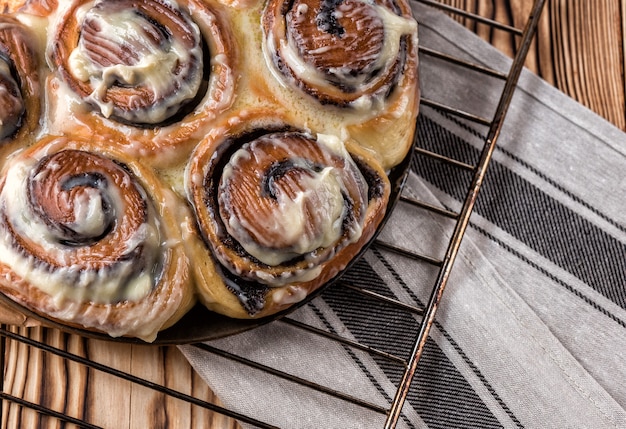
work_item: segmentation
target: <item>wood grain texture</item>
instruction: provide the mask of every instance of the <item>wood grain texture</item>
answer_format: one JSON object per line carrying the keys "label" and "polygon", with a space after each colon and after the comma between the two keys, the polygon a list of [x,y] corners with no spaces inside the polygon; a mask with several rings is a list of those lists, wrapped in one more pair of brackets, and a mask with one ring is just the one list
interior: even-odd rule
{"label": "wood grain texture", "polygon": [[[239,427],[234,420],[145,386],[26,345],[19,341],[8,339],[4,344],[4,379],[3,392],[102,428],[155,428],[235,429]],[[150,383],[168,388],[203,401],[219,404],[219,400],[191,367],[176,347],[164,347],[124,344],[88,339],[51,329],[38,327],[32,328],[12,327],[11,331],[56,348],[142,379]],[[79,427],[8,401],[3,401],[0,428],[30,428],[73,429]]]}
{"label": "wood grain texture", "polygon": [[[624,36],[626,25],[626,0],[547,0],[536,37],[526,62],[527,67],[551,84],[600,115],[621,129],[626,131],[626,90],[625,67],[626,46]],[[446,4],[522,29],[533,4],[533,0],[441,0]],[[520,39],[506,31],[493,28],[470,19],[453,15],[460,22],[510,56],[514,56]]]}
{"label": "wood grain texture", "polygon": [[[233,420],[151,389],[28,346],[15,340],[5,340],[0,348],[4,365],[3,392],[16,396],[104,428],[189,428],[234,429],[239,427]],[[626,88],[624,77],[626,43],[623,36],[626,25],[626,0],[548,0],[526,66],[550,83],[624,130],[626,126],[625,98]],[[14,327],[13,331],[33,339],[208,402],[220,404],[207,385],[195,372],[175,347],[140,346],[97,341],[62,333],[53,329]],[[521,29],[532,6],[532,0],[441,0],[442,2]],[[0,424],[2,428],[55,428],[73,429],[78,427],[7,401],[1,402]],[[515,54],[519,38],[509,33],[472,20],[455,16],[460,22],[511,57]],[[22,315],[10,314],[0,305],[0,320],[17,325],[29,322]]]}

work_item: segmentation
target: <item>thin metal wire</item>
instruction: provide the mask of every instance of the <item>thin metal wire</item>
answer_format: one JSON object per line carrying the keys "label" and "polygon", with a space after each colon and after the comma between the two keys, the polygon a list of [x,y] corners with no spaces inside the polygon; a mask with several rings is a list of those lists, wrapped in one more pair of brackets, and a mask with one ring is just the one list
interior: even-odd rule
{"label": "thin metal wire", "polygon": [[31,402],[15,396],[7,394],[0,390],[0,400],[4,401],[8,401],[36,411],[42,415],[55,418],[62,422],[72,424],[84,429],[104,429],[99,426],[93,425],[84,421],[67,415],[43,406],[39,404]]}
{"label": "thin metal wire", "polygon": [[419,154],[428,156],[434,159],[445,162],[454,166],[455,167],[463,169],[469,171],[475,171],[475,166],[447,157],[437,153],[420,148],[415,147],[415,152],[419,153]]}
{"label": "thin metal wire", "polygon": [[430,212],[438,214],[442,216],[447,217],[451,219],[458,219],[459,214],[444,208],[440,207],[403,195],[400,197],[400,201],[411,205],[414,207],[422,208]]}
{"label": "thin metal wire", "polygon": [[368,289],[364,289],[360,287],[349,284],[344,281],[340,281],[339,284],[344,287],[350,289],[355,292],[375,299],[378,303],[389,305],[415,315],[423,316],[424,312],[423,308],[419,308],[415,306],[399,301],[395,299],[384,296]]}
{"label": "thin metal wire", "polygon": [[431,107],[437,110],[449,113],[460,118],[468,120],[484,126],[491,126],[492,121],[488,119],[471,113],[458,108],[453,107],[427,98],[422,98],[420,103],[425,106]]}
{"label": "thin metal wire", "polygon": [[413,380],[441,299],[449,278],[472,212],[481,187],[507,112],[533,38],[535,34],[541,13],[545,4],[545,0],[535,0],[532,10],[525,27],[519,50],[515,57],[503,90],[473,178],[465,199],[440,271],[427,305],[425,315],[416,338],[414,347],[405,372],[394,399],[384,429],[391,429],[395,428],[399,419]]}
{"label": "thin metal wire", "polygon": [[[308,325],[290,318],[281,318],[279,321],[302,330],[328,339],[355,349],[363,351],[372,355],[376,355],[383,358],[406,367],[406,360],[386,352],[362,344],[333,333]],[[371,297],[375,297],[380,301],[385,301],[390,304],[399,305],[403,304],[397,301],[383,299],[380,295],[368,294]],[[359,288],[354,288],[356,292],[367,294],[366,290]],[[413,308],[409,308],[408,310],[416,310],[419,313],[419,309]],[[345,284],[345,287],[352,287]],[[405,307],[401,307],[406,310],[408,309]]]}
{"label": "thin metal wire", "polygon": [[266,424],[248,416],[241,414],[205,401],[200,400],[194,397],[123,371],[114,368],[91,360],[85,357],[79,356],[67,351],[10,331],[3,325],[0,329],[0,336],[17,341],[21,343],[29,346],[60,357],[68,361],[75,362],[84,366],[113,376],[167,395],[207,409],[233,418],[245,423],[253,424],[261,428],[274,429],[275,427]]}
{"label": "thin metal wire", "polygon": [[[368,402],[361,399],[246,359],[205,344],[197,344],[196,347],[330,396],[386,415],[385,429],[393,429],[397,425],[436,313],[472,212],[514,91],[543,7],[546,0],[535,0],[532,11],[523,31],[459,9],[430,0],[413,0],[511,33],[521,38],[519,50],[508,73],[503,73],[488,67],[465,61],[420,45],[420,54],[430,56],[485,75],[504,81],[504,88],[493,118],[489,119],[427,99],[422,99],[421,104],[489,128],[481,156],[476,167],[423,149],[416,149],[414,156],[427,156],[473,174],[472,181],[459,213],[405,196],[401,196],[401,202],[453,220],[456,224],[443,259],[422,255],[380,240],[375,241],[375,247],[402,255],[414,261],[421,261],[438,268],[438,274],[428,302],[425,308],[419,308],[342,281],[338,285],[373,300],[382,305],[387,305],[410,314],[416,318],[417,332],[407,332],[407,335],[415,335],[414,343],[408,358],[399,357],[328,331],[304,324],[291,318],[282,319],[282,323],[362,352],[385,359],[401,367],[404,374],[389,409]],[[5,355],[8,340],[16,341],[62,358],[131,382],[262,429],[269,429],[273,426],[253,418],[179,392],[130,374],[92,361],[88,359],[12,332],[3,325],[0,329],[0,369],[5,367]],[[90,428],[98,427],[4,392],[4,376],[0,381],[0,419],[5,402],[12,402],[41,413],[81,427]]]}
{"label": "thin metal wire", "polygon": [[513,34],[522,37],[523,31],[515,27],[501,23],[495,20],[484,17],[474,13],[435,1],[429,0],[417,0],[419,2],[444,11],[450,13],[467,18],[473,21],[485,24],[493,28],[496,28]]}
{"label": "thin metal wire", "polygon": [[402,256],[415,260],[420,260],[425,262],[434,266],[441,267],[444,261],[427,255],[420,254],[411,250],[378,239],[373,243],[377,246],[384,249]]}
{"label": "thin metal wire", "polygon": [[387,414],[387,409],[383,407],[361,399],[355,396],[346,394],[339,391],[311,381],[285,372],[263,364],[247,359],[243,357],[212,346],[206,343],[193,344],[195,347],[213,354],[261,371],[274,376],[309,388],[316,391],[370,410],[383,414]]}
{"label": "thin metal wire", "polygon": [[507,74],[475,63],[469,62],[447,54],[422,46],[420,46],[419,50],[420,54],[422,54],[441,59],[453,64],[455,64],[480,73],[486,75],[494,77],[500,79],[504,80],[507,78]]}

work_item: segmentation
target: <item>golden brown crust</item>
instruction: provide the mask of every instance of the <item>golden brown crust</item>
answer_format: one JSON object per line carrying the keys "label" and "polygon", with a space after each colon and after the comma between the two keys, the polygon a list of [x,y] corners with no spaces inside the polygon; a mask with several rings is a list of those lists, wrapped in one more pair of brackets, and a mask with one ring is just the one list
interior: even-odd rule
{"label": "golden brown crust", "polygon": [[[0,31],[0,59],[13,51],[26,113],[18,131],[0,144],[5,189],[8,168],[30,158],[69,150],[92,153],[114,160],[140,182],[146,196],[156,199],[152,211],[161,220],[166,246],[165,257],[154,266],[163,266],[160,299],[172,299],[167,314],[156,322],[122,332],[120,325],[139,307],[153,316],[164,308],[155,297],[154,305],[128,303],[62,306],[71,300],[34,281],[20,266],[21,257],[0,259],[0,292],[47,319],[77,328],[152,339],[157,331],[176,322],[198,298],[209,309],[234,318],[260,318],[288,309],[337,276],[353,261],[376,231],[387,210],[390,186],[385,173],[405,158],[412,144],[419,101],[417,33],[407,0],[346,1],[342,2],[259,0],[139,0],[146,20],[137,23],[119,7],[138,3],[122,0],[0,0],[2,27]],[[133,69],[135,59],[154,59],[148,45],[181,47],[171,83],[186,65],[184,52],[197,52],[197,43],[185,44],[196,36],[196,27],[202,44],[202,79],[200,95],[163,121],[133,119],[136,115],[150,114],[150,98],[159,102],[175,92],[169,85],[159,95],[134,80],[144,72]],[[224,165],[247,171],[252,165],[230,161],[214,166],[216,177],[222,177],[224,194],[238,195],[232,201],[216,198],[216,208],[206,210],[208,170],[224,144],[242,143],[241,136],[254,132],[255,148],[262,148],[267,164],[248,177],[224,172]],[[279,233],[260,235],[245,225],[254,224],[256,212],[288,217],[281,209],[290,204],[263,201],[243,191],[254,175],[273,170],[267,186],[272,200],[282,192],[305,199],[289,208],[302,211],[304,241],[280,236],[296,227],[288,221],[279,222]],[[65,232],[80,214],[62,197],[39,211],[57,213],[51,222]],[[0,246],[18,243],[21,251],[41,252],[46,245],[20,238],[0,240]],[[34,186],[26,193],[30,199],[64,196],[66,190]],[[122,18],[146,37],[133,38],[122,32],[113,37],[106,31],[122,31],[114,22]],[[279,64],[296,51],[302,51],[303,72]],[[120,41],[133,45],[133,54],[113,46],[106,52],[92,50],[93,46]],[[318,210],[347,217],[339,234],[337,223],[320,221]],[[114,91],[103,96],[93,89],[110,90],[97,82],[109,61],[114,68],[105,70]],[[363,34],[354,21],[339,18],[353,12],[368,22],[369,33]],[[285,46],[287,31],[298,39],[295,50],[277,53],[276,46]],[[296,154],[313,158],[291,171],[285,160]],[[94,260],[85,249],[75,260],[84,267]],[[15,232],[6,218],[0,222],[0,236]],[[255,138],[266,134],[264,138],[283,142],[280,150]],[[27,197],[15,194],[6,197],[3,208]],[[143,111],[137,114],[131,106],[133,97],[140,97]],[[5,106],[9,118],[20,110],[0,101],[0,113]],[[51,270],[64,258],[42,257]],[[350,36],[343,41],[323,32],[345,32]],[[236,235],[226,247],[222,228]],[[270,254],[240,257],[240,250]],[[306,23],[329,20],[327,29]],[[319,41],[335,43],[335,49],[316,45]],[[330,179],[317,175],[325,168],[332,172]],[[152,5],[167,11],[167,17],[156,14]],[[84,194],[91,195],[97,186],[90,184]],[[81,155],[78,165],[92,163]],[[306,18],[295,16],[306,11],[314,13]],[[171,37],[164,27],[177,27]],[[193,65],[184,80],[198,71]],[[111,26],[103,33],[97,28],[102,24]],[[336,14],[327,8],[345,7]],[[98,253],[114,255],[112,248]],[[291,18],[283,16],[292,5]],[[332,193],[341,188],[341,199]],[[227,219],[216,226],[216,217]],[[294,265],[285,255],[294,255]],[[176,42],[177,33],[185,42]]]}
{"label": "golden brown crust", "polygon": [[[159,33],[158,29],[176,26],[176,32],[167,36],[178,39],[184,48],[176,48],[190,53],[191,69],[188,76],[176,76],[182,86],[195,74],[203,74],[200,86],[193,97],[164,117],[164,121],[157,123],[142,123],[138,106],[149,117],[149,112],[159,110],[158,104],[166,98],[162,93],[158,95],[140,78],[136,84],[111,85],[102,97],[102,107],[93,104],[94,87],[92,83],[93,75],[88,79],[76,77],[71,58],[86,33],[84,20],[79,20],[78,10],[92,0],[72,0],[71,5],[63,11],[59,26],[55,29],[50,58],[56,69],[58,78],[51,81],[51,86],[57,88],[67,84],[78,98],[86,101],[86,108],[62,111],[68,106],[64,99],[53,101],[61,110],[59,114],[72,116],[76,119],[70,128],[85,127],[85,132],[110,133],[118,145],[123,146],[125,151],[159,165],[170,164],[184,159],[205,128],[223,111],[231,105],[236,82],[234,71],[237,67],[237,56],[230,29],[221,11],[201,0],[183,0],[176,3],[177,7],[164,0],[147,0],[141,3],[147,23],[154,23],[155,28],[145,30]],[[130,7],[117,3],[98,12],[104,15],[114,13]],[[183,91],[178,84],[167,89],[167,95],[175,96]],[[194,48],[192,29],[196,25],[199,31],[199,47]],[[111,112],[102,112],[108,105],[113,106]],[[59,124],[60,131],[65,132],[64,124]],[[107,6],[106,1],[96,4]],[[119,47],[121,52],[129,48]],[[111,43],[102,41],[94,43]]]}
{"label": "golden brown crust", "polygon": [[[192,261],[203,261],[195,266],[200,300],[213,311],[239,318],[260,318],[281,311],[298,302],[343,271],[349,263],[374,234],[384,215],[390,192],[387,176],[372,156],[353,141],[344,142],[346,150],[326,147],[325,139],[335,143],[340,140],[305,131],[303,124],[288,121],[286,116],[277,112],[257,111],[244,113],[229,118],[202,142],[192,156],[187,172],[187,190],[198,220],[196,240],[188,239]],[[321,204],[315,192],[320,192],[327,201],[334,197],[328,191],[335,179],[323,184],[315,173],[319,169],[330,175],[336,174],[341,187],[335,190],[344,199],[342,216],[336,220],[341,226],[341,232],[326,243],[301,251],[302,241],[308,244],[329,231],[320,231],[320,224],[325,226],[333,206]],[[282,216],[279,192],[296,193],[304,224],[303,230],[278,227],[277,233],[283,237],[264,242],[269,232],[260,237],[246,237],[248,233],[273,228],[273,223]],[[237,169],[251,169],[255,171],[227,171],[223,157],[247,161],[236,165]],[[273,253],[288,255],[277,262],[262,262],[257,259]],[[240,217],[226,213],[224,204],[237,206],[239,198],[242,202],[236,210],[245,212]],[[243,173],[243,183],[231,191],[227,182],[235,180],[238,173]],[[289,209],[292,224],[299,224],[298,215]],[[297,246],[284,237],[297,234]],[[240,222],[244,225],[245,233],[232,227]],[[242,147],[248,147],[250,155],[240,154]],[[252,242],[253,255],[245,245],[248,240]],[[271,195],[262,187],[271,182]],[[237,196],[231,192],[240,193],[245,186],[245,195]],[[312,201],[316,208],[307,206]],[[244,281],[233,280],[233,276]]]}
{"label": "golden brown crust", "polygon": [[12,13],[16,11],[24,5],[25,0],[0,0],[0,10],[7,14]]}
{"label": "golden brown crust", "polygon": [[383,97],[395,83],[401,72],[405,48],[401,46],[386,59],[379,58],[386,55],[387,39],[394,39],[394,34],[387,29],[379,7],[387,9],[384,5],[353,0],[335,3],[315,0],[299,1],[269,0],[263,13],[263,26],[267,43],[267,50],[280,74],[288,81],[319,100],[323,104],[346,106],[363,97]]}
{"label": "golden brown crust", "polygon": [[[0,291],[30,310],[70,326],[78,326],[115,335],[136,336],[152,342],[158,331],[172,324],[190,309],[195,300],[189,269],[189,262],[184,250],[180,225],[185,216],[184,205],[172,192],[166,189],[152,172],[124,154],[106,147],[106,142],[75,137],[46,137],[14,159],[6,166],[0,187],[0,213],[3,220],[0,229]],[[92,220],[99,213],[110,220],[95,225]],[[30,190],[21,197],[14,197],[21,185]],[[27,221],[28,229],[21,225]]]}
{"label": "golden brown crust", "polygon": [[[268,0],[262,16],[266,57],[275,69],[274,73],[287,86],[309,95],[328,110],[337,105],[344,124],[354,139],[377,155],[384,169],[390,169],[405,157],[412,143],[420,96],[417,76],[418,50],[416,26],[408,1],[402,0],[380,0],[373,2],[350,0],[335,3],[315,0],[286,2],[282,0]],[[350,114],[355,114],[359,118],[354,122]],[[327,19],[323,25],[318,25],[321,19]]]}
{"label": "golden brown crust", "polygon": [[[42,98],[39,73],[39,55],[34,44],[35,36],[26,26],[13,17],[5,15],[0,15],[0,61],[6,65],[10,71],[5,77],[3,72],[0,80],[4,81],[3,78],[14,79],[19,86],[16,97],[22,104],[23,112],[12,118],[2,118],[0,129],[4,128],[8,122],[15,122],[15,130],[10,130],[8,136],[0,135],[0,143],[5,144],[15,141],[23,144],[23,139],[28,138],[39,126]],[[2,112],[6,112],[7,103],[3,102]],[[1,85],[7,82],[0,82]]]}

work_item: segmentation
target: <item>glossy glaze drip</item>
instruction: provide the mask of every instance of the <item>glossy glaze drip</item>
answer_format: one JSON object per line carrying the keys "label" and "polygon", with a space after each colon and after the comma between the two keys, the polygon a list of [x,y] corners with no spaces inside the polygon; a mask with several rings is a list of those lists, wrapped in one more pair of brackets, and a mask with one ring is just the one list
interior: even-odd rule
{"label": "glossy glaze drip", "polygon": [[160,235],[158,226],[143,189],[126,169],[109,159],[91,153],[67,149],[39,160],[15,163],[7,173],[0,197],[0,206],[4,220],[0,235],[0,261],[13,267],[16,273],[62,303],[67,298],[79,302],[111,303],[141,299],[152,291],[161,269]]}
{"label": "glossy glaze drip", "polygon": [[[220,213],[229,234],[252,256],[269,265],[277,265],[333,243],[341,237],[345,206],[343,196],[341,172],[337,167],[324,165],[311,159],[324,158],[321,153],[306,153],[308,149],[301,138],[295,136],[276,135],[266,136],[248,144],[234,154],[224,170],[220,187]],[[296,155],[287,159],[292,146]],[[267,157],[272,158],[268,166]]]}
{"label": "glossy glaze drip", "polygon": [[321,265],[334,255],[338,250],[360,238],[368,202],[368,187],[364,178],[342,143],[337,137],[321,135],[316,138],[308,134],[294,131],[280,132],[254,132],[223,144],[234,149],[218,155],[227,157],[222,163],[214,156],[204,179],[205,196],[200,210],[211,214],[207,217],[201,214],[201,219],[207,219],[206,227],[215,231],[218,242],[210,243],[218,259],[234,275],[270,286],[276,286],[313,280],[321,273]]}
{"label": "glossy glaze drip", "polygon": [[412,18],[398,14],[381,4],[359,0],[296,0],[284,7],[278,0],[270,2],[265,12],[264,29],[266,36],[265,50],[268,61],[276,67],[279,76],[290,81],[325,104],[332,104],[366,110],[384,108],[385,98],[393,88],[402,72],[407,46],[405,38],[416,33],[416,23]]}
{"label": "glossy glaze drip", "polygon": [[22,118],[25,111],[25,103],[22,97],[19,84],[13,74],[11,68],[11,62],[0,54],[0,141],[13,135],[21,126]]}
{"label": "glossy glaze drip", "polygon": [[[368,75],[376,72],[382,65],[378,64],[377,58],[384,46],[384,23],[371,5],[358,0],[323,0],[313,9],[314,2],[295,1],[292,9],[287,15],[287,37],[297,54],[305,64],[312,66],[318,71],[327,75],[326,79],[338,86],[342,86],[346,92],[354,91],[356,86],[363,84],[369,79]],[[303,10],[302,5],[307,5],[307,14],[297,12]]]}
{"label": "glossy glaze drip", "polygon": [[203,76],[203,52],[200,31],[187,15],[168,2],[157,0],[140,4],[124,1],[100,1],[87,11],[82,18],[80,35],[78,44],[69,56],[68,65],[72,78],[77,80],[87,99],[98,107],[102,115],[140,124],[159,124],[169,119],[195,98],[201,88]]}

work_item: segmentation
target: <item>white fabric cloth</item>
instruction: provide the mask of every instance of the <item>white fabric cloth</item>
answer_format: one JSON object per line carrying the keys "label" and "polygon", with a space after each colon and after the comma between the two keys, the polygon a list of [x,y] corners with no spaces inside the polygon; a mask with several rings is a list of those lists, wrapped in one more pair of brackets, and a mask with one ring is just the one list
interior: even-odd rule
{"label": "white fabric cloth", "polygon": [[[487,176],[443,298],[398,427],[406,428],[503,427],[554,428],[626,428],[626,135],[530,73],[523,72]],[[402,371],[401,365],[299,330],[284,322],[275,322],[257,329],[208,344],[388,409]],[[385,415],[243,365],[188,344],[179,348],[228,408],[281,428],[383,428]],[[406,358],[410,352],[419,317],[380,305],[372,309],[370,301],[342,287],[333,287],[290,317]],[[426,303],[438,268],[375,247],[345,276],[345,282],[360,285],[417,306]],[[502,87],[502,81],[423,55],[420,66],[422,96],[490,118],[493,113]],[[444,15],[425,6],[414,5],[422,45],[504,71],[511,61]],[[445,250],[454,220],[400,203],[381,235],[381,239],[440,258]],[[419,146],[446,153],[464,161],[475,162],[487,129],[424,106],[419,119]],[[471,176],[418,155],[403,193],[457,211]]]}

